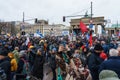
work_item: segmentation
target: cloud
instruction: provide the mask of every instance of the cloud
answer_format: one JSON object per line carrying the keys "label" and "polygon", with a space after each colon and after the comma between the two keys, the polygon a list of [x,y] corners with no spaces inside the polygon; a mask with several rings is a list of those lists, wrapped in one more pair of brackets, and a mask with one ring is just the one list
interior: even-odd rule
{"label": "cloud", "polygon": [[[80,14],[80,15],[85,13],[86,10],[83,9],[87,9],[90,8],[90,2],[92,1],[90,0],[0,0],[0,8],[1,12],[0,15],[0,19],[4,19],[5,21],[18,20],[22,20],[22,13],[25,12],[25,18],[27,19],[31,18],[48,19],[52,23],[62,23],[62,16],[67,16],[72,14],[75,13],[74,15]],[[93,2],[93,8],[94,16],[105,16],[106,18],[115,19],[119,19],[120,17],[118,17],[120,13],[119,8],[120,1],[118,0],[92,0]],[[69,23],[69,20],[72,18],[68,18],[68,22],[66,23]],[[82,12],[80,11],[83,10],[85,11]],[[88,10],[90,14],[90,9],[89,10]],[[77,13],[78,11],[80,13]]]}

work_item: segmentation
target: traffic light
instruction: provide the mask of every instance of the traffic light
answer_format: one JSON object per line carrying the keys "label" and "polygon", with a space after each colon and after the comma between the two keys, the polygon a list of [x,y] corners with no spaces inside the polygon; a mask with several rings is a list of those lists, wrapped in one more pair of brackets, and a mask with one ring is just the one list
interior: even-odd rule
{"label": "traffic light", "polygon": [[65,22],[65,16],[63,16],[63,22]]}
{"label": "traffic light", "polygon": [[35,17],[35,23],[39,22],[38,21],[37,17],[36,19]]}

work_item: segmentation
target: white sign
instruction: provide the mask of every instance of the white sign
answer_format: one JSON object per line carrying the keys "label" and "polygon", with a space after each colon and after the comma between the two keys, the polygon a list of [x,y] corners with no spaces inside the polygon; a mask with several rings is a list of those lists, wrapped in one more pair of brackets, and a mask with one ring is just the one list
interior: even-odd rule
{"label": "white sign", "polygon": [[62,31],[62,35],[65,35],[63,36],[69,35],[69,31]]}
{"label": "white sign", "polygon": [[76,36],[73,36],[72,41],[76,41]]}

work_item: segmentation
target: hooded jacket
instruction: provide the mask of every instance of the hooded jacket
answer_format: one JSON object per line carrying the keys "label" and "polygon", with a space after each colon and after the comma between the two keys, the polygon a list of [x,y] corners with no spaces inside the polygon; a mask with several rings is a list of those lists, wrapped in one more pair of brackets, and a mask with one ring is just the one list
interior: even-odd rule
{"label": "hooded jacket", "polygon": [[11,71],[16,71],[18,66],[17,63],[16,59],[14,58],[14,54],[12,53],[8,53],[9,58],[11,59],[10,64],[11,62]]}
{"label": "hooded jacket", "polygon": [[19,58],[19,52],[16,50],[15,50],[11,53],[14,53],[14,57],[16,60],[18,64]]}

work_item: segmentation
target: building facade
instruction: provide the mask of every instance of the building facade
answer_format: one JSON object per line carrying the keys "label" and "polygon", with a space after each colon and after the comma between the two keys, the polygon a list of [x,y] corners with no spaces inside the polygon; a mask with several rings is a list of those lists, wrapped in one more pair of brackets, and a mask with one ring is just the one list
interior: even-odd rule
{"label": "building facade", "polygon": [[111,27],[106,27],[105,30],[106,30],[108,35],[111,36],[113,35],[111,34],[113,34],[117,35],[120,31],[120,24],[112,24]]}
{"label": "building facade", "polygon": [[32,24],[24,22],[25,23],[21,22],[20,23],[16,25],[16,27],[19,31],[19,33],[23,32],[23,31],[28,34],[33,34],[37,32],[35,31],[40,31],[43,35],[43,27],[49,24],[48,23],[48,22],[44,20],[38,20],[37,23]]}
{"label": "building facade", "polygon": [[94,31],[96,35],[98,32],[98,25],[101,25],[102,28],[106,27],[104,26],[105,22],[104,17],[93,17],[91,21],[91,17],[82,17],[84,18],[73,19],[72,18],[70,23],[71,27],[71,30],[75,31],[77,34],[80,32],[80,26],[79,28],[80,24],[80,20],[81,21],[88,26],[89,25],[92,23],[95,27],[95,31]]}
{"label": "building facade", "polygon": [[47,25],[43,27],[43,34],[46,35],[60,36],[62,36],[62,32],[65,30],[69,31],[69,28],[71,27],[68,27],[62,24],[54,24],[50,25]]}
{"label": "building facade", "polygon": [[40,31],[43,35],[48,35],[61,36],[62,35],[62,31],[66,29],[68,30],[69,32],[69,28],[68,27],[66,28],[66,26],[62,24],[54,24],[50,25],[47,21],[43,20],[38,20],[38,22],[34,24],[25,23],[21,23],[15,26],[20,30],[20,32],[24,31],[25,33],[32,34],[36,33],[36,31]]}

